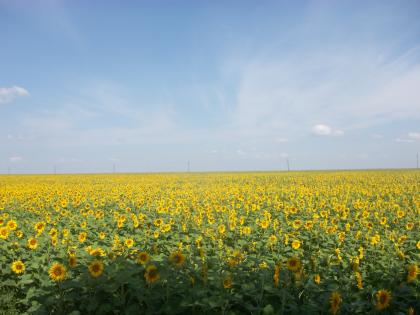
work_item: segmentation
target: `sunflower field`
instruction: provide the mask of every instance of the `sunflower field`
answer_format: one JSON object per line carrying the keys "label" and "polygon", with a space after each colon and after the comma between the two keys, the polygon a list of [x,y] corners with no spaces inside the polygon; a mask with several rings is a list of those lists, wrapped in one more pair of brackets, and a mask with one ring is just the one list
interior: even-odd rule
{"label": "sunflower field", "polygon": [[418,314],[420,309],[420,287],[417,275],[420,255],[420,172],[413,170],[385,171],[355,171],[260,173],[117,174],[107,175],[26,175],[0,176],[0,314],[225,314]]}

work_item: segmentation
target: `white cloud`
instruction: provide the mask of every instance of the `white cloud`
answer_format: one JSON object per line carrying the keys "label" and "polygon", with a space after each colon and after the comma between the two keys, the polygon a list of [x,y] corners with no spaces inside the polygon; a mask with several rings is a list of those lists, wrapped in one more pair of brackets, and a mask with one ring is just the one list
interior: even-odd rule
{"label": "white cloud", "polygon": [[308,55],[296,54],[287,55],[277,54],[275,58],[261,55],[236,65],[238,80],[235,106],[231,110],[231,121],[237,130],[244,130],[244,133],[263,137],[274,136],[279,133],[287,137],[303,135],[305,129],[310,128],[314,121],[327,121],[333,126],[339,126],[344,129],[324,128],[316,129],[315,134],[342,136],[343,130],[362,129],[408,119],[420,119],[420,78],[420,65],[418,58],[420,47],[410,48],[409,52],[396,55],[384,48],[378,47],[367,50],[359,50],[354,44],[349,47],[336,47],[330,55],[324,51]]}
{"label": "white cloud", "polygon": [[344,133],[342,130],[333,128],[331,126],[324,124],[317,124],[312,127],[312,132],[314,135],[323,136],[340,136],[344,134]]}
{"label": "white cloud", "polygon": [[408,134],[408,138],[411,139],[416,140],[420,140],[420,132],[411,132],[409,133]]}
{"label": "white cloud", "polygon": [[278,137],[280,138],[276,138],[275,141],[275,142],[280,143],[285,143],[289,141],[287,138]]}
{"label": "white cloud", "polygon": [[11,102],[16,98],[19,97],[24,97],[29,96],[29,92],[24,88],[17,86],[14,86],[10,87],[0,87],[0,104],[3,104]]}
{"label": "white cloud", "polygon": [[414,140],[405,138],[399,138],[395,139],[396,142],[403,143],[410,143],[414,142]]}
{"label": "white cloud", "polygon": [[21,161],[24,159],[20,156],[11,156],[10,158],[9,156],[9,161],[12,163],[16,163]]}
{"label": "white cloud", "polygon": [[417,140],[420,140],[420,133],[418,132],[409,132],[406,136],[397,138],[395,140],[396,142],[405,143],[411,143]]}
{"label": "white cloud", "polygon": [[327,135],[331,135],[332,133],[332,129],[330,126],[322,124],[318,124],[312,127],[312,133],[316,135],[320,135],[324,136]]}
{"label": "white cloud", "polygon": [[240,149],[237,149],[236,152],[239,156],[243,156],[247,154],[242,150]]}
{"label": "white cloud", "polygon": [[382,139],[385,137],[381,134],[371,134],[371,138],[376,139]]}

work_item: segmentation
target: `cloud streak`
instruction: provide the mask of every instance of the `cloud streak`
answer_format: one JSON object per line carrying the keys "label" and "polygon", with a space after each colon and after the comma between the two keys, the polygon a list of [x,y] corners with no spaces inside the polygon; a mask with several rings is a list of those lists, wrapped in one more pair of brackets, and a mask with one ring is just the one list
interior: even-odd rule
{"label": "cloud streak", "polygon": [[24,88],[19,86],[13,86],[11,87],[0,87],[0,104],[4,104],[9,103],[20,97],[25,97],[29,96],[29,92]]}

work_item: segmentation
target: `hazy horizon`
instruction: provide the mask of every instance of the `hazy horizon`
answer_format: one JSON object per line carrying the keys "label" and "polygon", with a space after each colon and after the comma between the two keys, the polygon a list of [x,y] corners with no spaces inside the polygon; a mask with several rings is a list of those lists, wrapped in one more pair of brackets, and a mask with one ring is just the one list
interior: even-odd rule
{"label": "hazy horizon", "polygon": [[230,1],[191,1],[120,3],[112,0],[107,3],[58,0],[20,1],[0,0],[0,27],[3,31],[0,47],[0,173],[108,173],[117,172],[130,173],[185,172],[189,166],[192,172],[243,171],[286,171],[288,159],[291,170],[384,169],[417,168],[416,156],[420,150],[420,1],[342,1],[338,2],[314,1]]}

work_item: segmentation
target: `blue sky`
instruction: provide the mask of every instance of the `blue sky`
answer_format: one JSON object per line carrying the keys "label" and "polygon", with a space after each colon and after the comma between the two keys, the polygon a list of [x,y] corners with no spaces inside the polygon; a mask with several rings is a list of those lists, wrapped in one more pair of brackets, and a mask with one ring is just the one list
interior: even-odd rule
{"label": "blue sky", "polygon": [[193,171],[233,170],[284,170],[288,158],[292,169],[379,168],[416,167],[416,154],[420,149],[420,1],[125,1],[32,1],[0,0],[0,172],[24,173],[51,172],[55,166],[58,172],[110,172],[115,163],[118,172],[185,171],[189,160]]}

